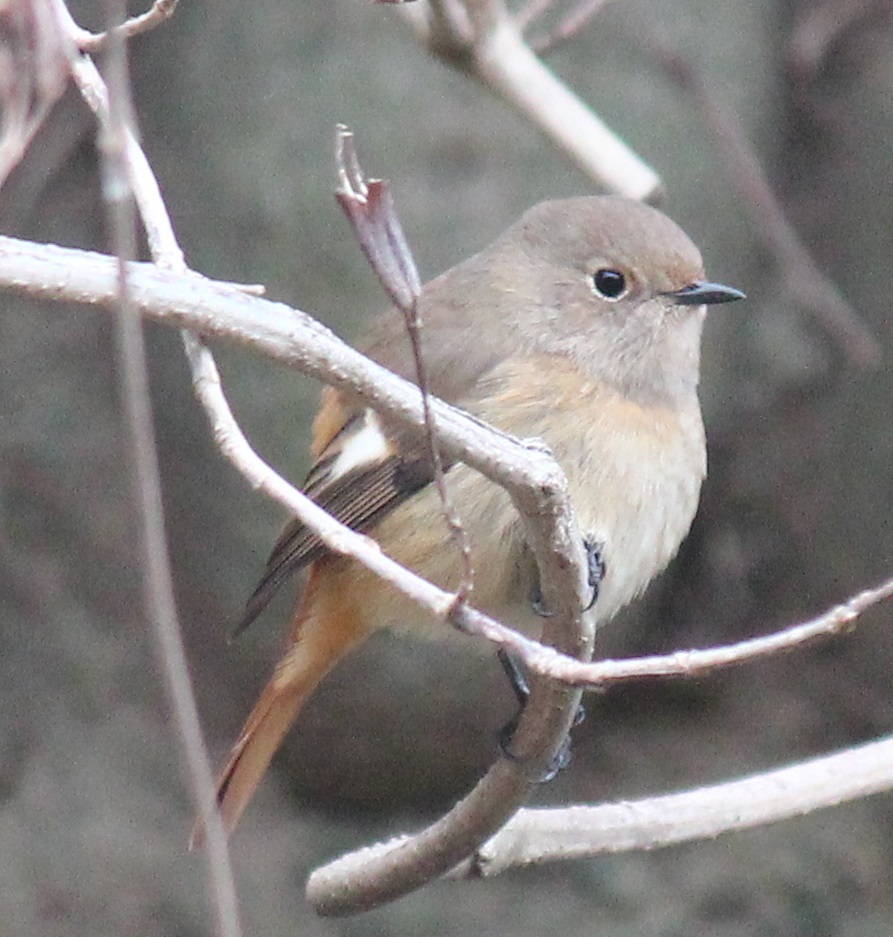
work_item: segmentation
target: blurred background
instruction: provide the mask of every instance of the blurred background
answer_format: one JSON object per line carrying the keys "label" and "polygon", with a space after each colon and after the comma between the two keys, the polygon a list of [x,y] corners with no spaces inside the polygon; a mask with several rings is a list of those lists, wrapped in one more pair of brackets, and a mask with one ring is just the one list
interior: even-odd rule
{"label": "blurred background", "polygon": [[[667,210],[702,247],[710,277],[745,289],[749,302],[711,310],[704,350],[703,391],[711,468],[696,525],[678,560],[638,606],[602,633],[599,654],[624,655],[731,641],[806,617],[889,574],[893,559],[893,453],[890,298],[893,245],[893,25],[889,4],[867,0],[616,0],[548,61],[664,178]],[[99,310],[27,303],[5,294],[0,325],[0,918],[15,935],[200,935],[211,931],[203,861],[185,850],[192,811],[178,745],[141,602],[131,479],[119,406],[110,315]],[[540,199],[594,191],[592,185],[515,112],[423,51],[395,11],[360,0],[192,1],[166,25],[131,43],[134,92],[144,142],[191,266],[215,278],[266,284],[268,295],[305,309],[349,339],[386,304],[332,196],[334,125],[352,126],[367,171],[392,180],[401,215],[425,279],[472,253]],[[524,871],[473,885],[438,884],[364,917],[319,921],[302,898],[308,871],[341,851],[420,824],[468,790],[493,758],[495,734],[514,706],[494,660],[382,636],[337,670],[308,707],[232,842],[246,934],[503,934],[889,937],[893,908],[893,805],[887,795],[710,843]],[[538,794],[541,803],[630,798],[729,778],[889,733],[893,721],[891,607],[865,615],[854,634],[805,651],[698,680],[624,687],[590,699],[587,722],[576,731],[572,766]],[[173,331],[149,325],[154,402],[164,476],[168,529],[191,671],[215,764],[224,756],[280,648],[287,596],[238,644],[226,642],[278,531],[282,512],[251,491],[215,451]],[[811,314],[808,284],[793,280],[752,220],[751,205],[697,105],[657,61],[650,35],[696,65],[712,93],[738,116],[797,232],[881,346],[879,365],[859,368]],[[92,118],[73,93],[67,93],[0,195],[0,232],[105,250]],[[252,353],[219,348],[225,385],[243,426],[262,455],[297,481],[306,469],[305,441],[319,386]],[[101,3],[81,2],[72,9],[84,27],[101,27]]]}

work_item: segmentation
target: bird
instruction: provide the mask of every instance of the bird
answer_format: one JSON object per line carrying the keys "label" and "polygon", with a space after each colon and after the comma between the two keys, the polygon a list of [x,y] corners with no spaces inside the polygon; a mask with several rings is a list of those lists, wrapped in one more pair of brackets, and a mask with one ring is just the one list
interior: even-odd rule
{"label": "bird", "polygon": [[[744,298],[739,290],[706,280],[700,250],[674,222],[655,208],[623,197],[593,195],[545,201],[530,209],[487,248],[425,284],[417,301],[429,392],[508,434],[543,440],[566,475],[571,502],[593,566],[599,573],[592,612],[598,625],[609,620],[668,565],[691,526],[706,470],[705,434],[698,397],[700,344],[707,306]],[[249,626],[283,584],[301,570],[304,576],[284,651],[236,741],[217,781],[217,802],[225,832],[231,833],[303,705],[333,667],[381,628],[439,639],[453,632],[448,624],[432,618],[353,559],[330,553],[312,530],[292,519],[275,544],[258,587],[249,600],[239,630]],[[312,465],[302,490],[342,522],[373,537],[392,558],[447,590],[459,587],[462,567],[445,522],[426,445],[349,392],[325,387],[312,431]],[[448,489],[471,544],[475,607],[535,635],[541,622],[536,571],[519,518],[504,490],[457,461],[445,466]],[[360,349],[379,364],[414,382],[416,375],[403,317],[392,310],[375,321]],[[201,843],[204,831],[197,822],[191,844]]]}

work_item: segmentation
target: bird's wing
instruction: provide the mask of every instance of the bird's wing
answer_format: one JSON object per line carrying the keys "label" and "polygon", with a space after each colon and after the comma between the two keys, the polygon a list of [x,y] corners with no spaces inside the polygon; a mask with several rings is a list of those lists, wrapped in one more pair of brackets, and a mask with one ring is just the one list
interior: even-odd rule
{"label": "bird's wing", "polygon": [[[366,531],[416,492],[432,481],[433,471],[425,446],[397,446],[386,434],[376,413],[369,408],[353,413],[322,449],[305,482],[304,493],[340,521],[355,530]],[[291,574],[326,554],[327,549],[318,535],[295,518],[287,524],[272,550],[261,581],[248,601],[244,615],[235,632],[242,633],[263,610],[276,591]]]}

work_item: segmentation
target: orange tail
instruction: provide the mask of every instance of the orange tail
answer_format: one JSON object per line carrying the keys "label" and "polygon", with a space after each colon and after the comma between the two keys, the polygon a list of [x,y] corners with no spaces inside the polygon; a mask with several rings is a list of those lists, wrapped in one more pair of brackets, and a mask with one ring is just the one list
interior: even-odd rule
{"label": "orange tail", "polygon": [[[335,601],[313,601],[308,593],[295,618],[294,639],[279,662],[245,724],[217,781],[217,803],[226,834],[232,832],[284,737],[305,703],[327,673],[368,635],[359,628],[359,620],[341,596],[325,588],[313,591],[315,599],[329,598]],[[199,819],[193,829],[189,848],[197,848],[204,843],[204,829]]]}

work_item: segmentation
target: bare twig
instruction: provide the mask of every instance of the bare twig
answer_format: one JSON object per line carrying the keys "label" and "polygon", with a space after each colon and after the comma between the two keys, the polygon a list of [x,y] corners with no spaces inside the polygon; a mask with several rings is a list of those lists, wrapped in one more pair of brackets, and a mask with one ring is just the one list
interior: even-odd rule
{"label": "bare twig", "polygon": [[657,61],[676,84],[688,94],[700,109],[720,148],[729,179],[739,190],[761,234],[777,261],[788,297],[801,309],[816,320],[835,341],[850,361],[857,366],[875,365],[880,358],[880,348],[876,338],[857,312],[815,262],[778,202],[737,115],[713,93],[700,71],[681,54],[652,32],[637,27],[634,34],[650,60]]}
{"label": "bare twig", "polygon": [[562,82],[534,55],[500,0],[429,0],[427,9],[420,3],[403,5],[401,12],[430,50],[448,63],[479,79],[485,86],[515,107],[538,128],[589,177],[606,190],[644,201],[657,201],[663,189],[658,175],[612,131]]}
{"label": "bare twig", "polygon": [[[795,817],[888,790],[893,786],[893,736],[741,780],[638,801],[553,809],[523,809],[471,859],[455,869],[449,877],[489,877],[516,866],[601,855],[640,849],[652,849],[682,842],[715,837],[726,832],[746,829]],[[360,859],[356,853],[337,861],[347,863]]]}
{"label": "bare twig", "polygon": [[604,6],[608,0],[579,0],[575,7],[559,21],[559,23],[548,33],[530,42],[535,53],[541,56],[547,55],[579,34],[592,19]]}
{"label": "bare twig", "polygon": [[[257,459],[258,472],[247,475],[254,485],[277,491],[294,515],[317,532],[330,549],[353,556],[442,619],[450,619],[463,630],[481,635],[525,658],[538,654],[586,656],[591,653],[592,625],[582,613],[586,590],[581,536],[569,508],[565,478],[550,456],[493,430],[437,400],[431,401],[441,447],[451,457],[463,460],[506,488],[520,512],[527,539],[539,567],[545,600],[554,614],[545,621],[543,641],[553,647],[545,648],[468,607],[456,608],[454,598],[390,560],[367,538],[345,527],[300,493],[289,487]],[[364,396],[372,406],[424,433],[423,415],[417,387],[373,364],[308,317],[284,306],[213,285],[194,274],[177,275],[148,264],[131,264],[127,276],[136,305],[143,314],[160,314],[169,323],[205,334],[251,342],[256,347],[315,376]],[[451,868],[492,833],[517,808],[546,769],[566,735],[581,692],[535,676],[531,696],[512,741],[513,761],[500,760],[470,795],[445,818],[381,862],[370,865],[359,880],[349,882],[323,877],[310,892],[311,898],[324,913],[346,913],[394,898]],[[115,300],[113,264],[84,252],[44,246],[37,249],[42,258],[40,281],[31,295],[94,301],[109,306]],[[29,265],[24,259],[36,246],[21,250],[23,242],[0,237],[0,285],[8,283],[13,266],[18,289],[29,277]]]}
{"label": "bare twig", "polygon": [[357,158],[353,133],[340,124],[336,132],[336,159],[339,182],[336,196],[351,223],[368,260],[404,317],[414,359],[417,381],[421,394],[428,449],[433,469],[434,479],[451,539],[459,552],[462,574],[455,598],[456,609],[468,603],[474,583],[471,549],[467,533],[448,491],[431,407],[426,365],[421,346],[421,321],[418,308],[421,284],[416,265],[395,210],[389,184],[381,180],[367,180]]}
{"label": "bare twig", "polygon": [[872,13],[881,5],[889,6],[886,0],[824,0],[800,7],[793,28],[788,54],[788,58],[794,74],[801,79],[811,78],[819,71],[833,43],[852,26]]}
{"label": "bare twig", "polygon": [[[127,19],[114,30],[123,39],[129,39],[135,36],[153,29],[173,16],[179,0],[155,0],[151,8],[146,12]],[[103,49],[110,42],[110,32],[106,31],[95,34],[78,27],[76,32],[73,36],[78,48],[85,53],[95,53]]]}
{"label": "bare twig", "polygon": [[614,684],[655,677],[700,677],[715,670],[752,662],[759,659],[798,649],[817,640],[840,634],[852,629],[857,618],[869,608],[893,597],[893,577],[875,587],[864,590],[810,620],[767,635],[729,645],[699,650],[676,651],[671,654],[622,660],[601,660],[583,665],[576,661],[561,662],[560,668],[549,668],[550,676],[591,689],[604,688]]}
{"label": "bare twig", "polygon": [[[173,269],[186,269],[156,181],[132,128],[128,107],[126,64],[121,36],[116,48],[113,34],[111,59],[118,71],[118,99],[113,98],[92,61],[69,48],[71,69],[82,95],[101,123],[108,158],[104,191],[113,213],[113,228],[119,241],[117,278],[121,311],[119,333],[122,358],[127,362],[125,400],[133,437],[134,452],[144,527],[146,558],[146,595],[185,756],[194,798],[208,836],[208,873],[220,937],[241,937],[236,893],[227,843],[216,807],[213,778],[192,690],[176,609],[163,522],[162,500],[148,391],[148,382],[141,326],[131,292],[126,259],[135,255],[133,199],[137,202],[153,255]],[[63,0],[54,0],[53,11],[61,29],[72,41],[78,30]]]}
{"label": "bare twig", "polygon": [[[379,409],[408,426],[423,427],[423,418],[416,388],[364,358],[306,315],[281,304],[250,296],[194,274],[173,274],[147,264],[132,264],[128,275],[133,297],[142,315],[210,336],[251,346],[310,375],[359,392]],[[574,685],[596,688],[643,677],[704,675],[708,670],[739,664],[847,630],[859,614],[893,595],[893,579],[860,593],[811,620],[777,633],[724,647],[629,660],[606,660],[585,664],[562,655],[470,609],[460,626],[514,653],[533,671]],[[42,298],[111,306],[114,300],[114,269],[111,259],[93,253],[0,237],[0,287]],[[550,459],[437,400],[431,400],[441,446],[450,458],[460,458],[492,479],[517,485],[519,478],[544,486],[545,498],[540,511],[562,490]],[[305,510],[293,488],[285,501],[280,490],[272,495],[322,536],[330,549],[357,558],[437,616],[444,616],[452,597],[389,560],[369,539],[341,525],[308,500]],[[248,473],[253,485],[263,487],[260,476]],[[222,431],[215,423],[215,436]]]}

